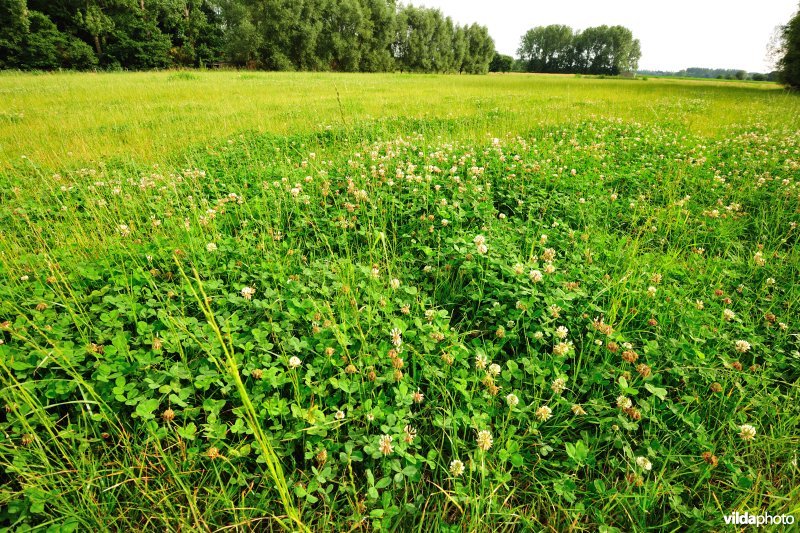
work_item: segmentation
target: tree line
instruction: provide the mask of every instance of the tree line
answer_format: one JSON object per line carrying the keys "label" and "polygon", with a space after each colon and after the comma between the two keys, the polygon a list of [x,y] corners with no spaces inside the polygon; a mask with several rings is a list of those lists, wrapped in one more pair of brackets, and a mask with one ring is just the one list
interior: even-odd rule
{"label": "tree line", "polygon": [[199,67],[223,64],[277,70],[354,71],[374,72],[382,71],[486,73],[495,54],[494,43],[486,27],[476,24],[460,26],[436,9],[399,5],[393,0],[0,0],[0,68],[52,70],[57,69],[153,69],[179,67]]}
{"label": "tree line", "polygon": [[522,38],[518,53],[523,69],[528,72],[559,73],[572,73],[606,75],[616,75],[636,72],[641,53],[639,40],[634,38],[631,30],[622,26],[606,26],[590,27],[578,32],[565,25],[538,26],[529,30]]}

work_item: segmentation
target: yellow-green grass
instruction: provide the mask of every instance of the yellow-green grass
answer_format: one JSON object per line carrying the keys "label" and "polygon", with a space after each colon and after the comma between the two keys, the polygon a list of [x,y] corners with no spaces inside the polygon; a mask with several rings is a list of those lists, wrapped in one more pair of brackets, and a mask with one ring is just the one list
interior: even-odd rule
{"label": "yellow-green grass", "polygon": [[469,138],[511,132],[522,132],[543,123],[558,124],[589,118],[613,118],[644,123],[683,124],[696,133],[716,136],[732,125],[759,122],[771,127],[800,127],[800,102],[773,83],[741,83],[660,79],[634,80],[583,78],[559,75],[493,75],[489,76],[222,72],[63,74],[42,75],[9,73],[0,76],[0,162],[4,168],[19,163],[23,156],[44,168],[60,168],[113,158],[146,164],[165,161],[191,143],[211,142],[243,131],[295,134],[382,118],[460,118],[458,136]]}

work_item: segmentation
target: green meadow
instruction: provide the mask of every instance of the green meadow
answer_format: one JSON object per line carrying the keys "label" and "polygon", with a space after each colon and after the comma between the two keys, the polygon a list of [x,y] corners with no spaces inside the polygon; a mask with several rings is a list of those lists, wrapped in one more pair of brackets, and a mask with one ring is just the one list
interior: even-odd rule
{"label": "green meadow", "polygon": [[0,531],[237,530],[290,531],[723,531],[730,512],[800,516],[800,246],[800,98],[770,83],[604,78],[514,74],[481,76],[176,71],[108,74],[0,74],[0,446]]}

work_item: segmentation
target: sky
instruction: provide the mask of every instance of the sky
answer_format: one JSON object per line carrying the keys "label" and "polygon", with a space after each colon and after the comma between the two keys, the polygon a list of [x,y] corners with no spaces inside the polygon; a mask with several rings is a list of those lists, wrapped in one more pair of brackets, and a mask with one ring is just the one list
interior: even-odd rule
{"label": "sky", "polygon": [[692,67],[744,69],[750,72],[768,72],[774,69],[767,59],[767,48],[776,26],[785,24],[798,9],[799,0],[542,0],[406,0],[402,3],[437,8],[458,23],[467,24],[475,22],[487,26],[499,52],[515,56],[522,35],[531,27],[553,24],[564,24],[577,29],[602,25],[622,25],[628,27],[641,42],[642,56],[639,63],[639,69],[674,71]]}

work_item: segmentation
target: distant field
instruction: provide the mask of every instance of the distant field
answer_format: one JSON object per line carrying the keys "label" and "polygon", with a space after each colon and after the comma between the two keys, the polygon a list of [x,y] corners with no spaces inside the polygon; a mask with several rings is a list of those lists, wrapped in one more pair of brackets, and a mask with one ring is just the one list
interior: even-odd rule
{"label": "distant field", "polygon": [[519,75],[462,76],[223,72],[167,72],[112,74],[0,75],[0,406],[0,531],[282,531],[723,531],[730,512],[800,517],[800,100],[771,84],[659,79],[631,80]]}
{"label": "distant field", "polygon": [[36,164],[52,168],[113,158],[145,164],[162,161],[182,151],[188,144],[212,142],[243,131],[296,134],[383,118],[425,118],[458,119],[456,136],[482,138],[485,133],[523,132],[541,124],[561,124],[589,118],[612,118],[651,124],[686,126],[692,132],[717,136],[731,125],[757,122],[772,127],[800,128],[800,103],[774,84],[660,79],[636,80],[593,79],[562,75],[534,75],[512,74],[481,76],[374,74],[338,74],[231,72],[165,72],[155,73],[33,75],[7,73],[0,75],[0,159],[5,165],[17,163],[23,154]]}

